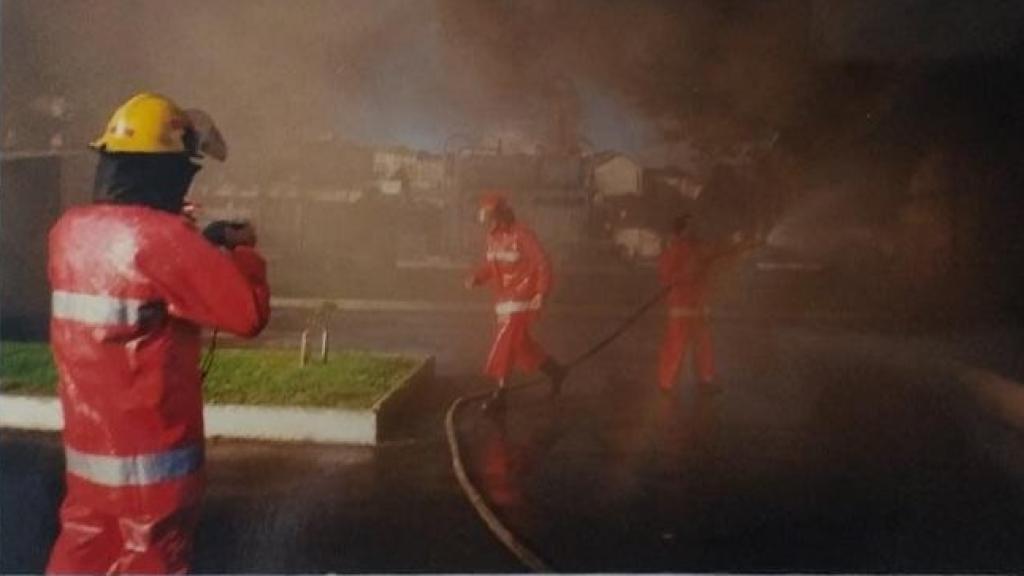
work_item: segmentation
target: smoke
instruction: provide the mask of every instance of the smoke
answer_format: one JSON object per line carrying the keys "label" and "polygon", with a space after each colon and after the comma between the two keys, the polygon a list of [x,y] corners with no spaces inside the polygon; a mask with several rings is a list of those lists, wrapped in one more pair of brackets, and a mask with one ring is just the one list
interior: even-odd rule
{"label": "smoke", "polygon": [[[669,0],[422,0],[237,0],[164,2],[160,0],[7,0],[2,6],[4,144],[8,147],[82,146],[93,138],[115,106],[139,90],[161,90],[187,106],[204,107],[219,122],[233,149],[227,173],[252,173],[277,159],[328,141],[402,145],[438,151],[457,133],[467,144],[514,151],[563,153],[616,148],[664,163],[688,164],[701,154],[715,156],[738,144],[781,134],[784,146],[791,131],[806,130],[807,109],[822,100],[820,47],[829,59],[857,53],[857,30],[875,30],[870,10],[855,2],[824,3],[812,0],[681,2]],[[936,21],[946,22],[963,10],[948,2]],[[993,46],[1014,44],[1004,25]],[[900,0],[909,6],[920,8],[918,0]]]}
{"label": "smoke", "polygon": [[[755,164],[756,183],[745,188],[773,205],[760,211],[784,222],[771,239],[787,246],[817,243],[796,238],[804,225],[819,224],[830,214],[851,212],[813,203],[782,215],[799,189],[811,196],[852,198],[835,206],[860,205],[871,192],[894,200],[905,187],[905,172],[934,141],[955,151],[972,148],[980,166],[1020,156],[1019,66],[1004,69],[996,57],[1020,57],[1024,11],[1019,4],[913,0],[714,0],[177,0],[5,0],[0,5],[2,144],[5,149],[82,148],[99,132],[116,106],[141,89],[166,93],[184,106],[203,108],[215,118],[231,147],[231,162],[199,175],[246,187],[255,182],[295,184],[303,173],[346,187],[352,169],[336,150],[339,144],[402,145],[441,152],[449,143],[519,152],[569,153],[616,148],[652,164],[713,167],[714,163]],[[983,56],[958,68],[929,70],[914,59]],[[1011,245],[1014,220],[1000,201],[991,211]],[[988,194],[1015,202],[1015,171]],[[365,153],[350,162],[365,167]],[[878,220],[879,210],[859,220]]]}
{"label": "smoke", "polygon": [[[446,137],[459,130],[492,142],[503,133],[518,134],[525,146],[557,152],[622,145],[644,147],[685,137],[728,141],[786,121],[802,100],[807,2],[711,3],[506,0],[487,2],[456,0],[409,2],[398,0],[261,0],[183,1],[11,0],[3,4],[4,105],[9,117],[32,116],[29,103],[40,98],[64,98],[74,115],[65,119],[68,145],[87,142],[114,107],[132,93],[145,89],[165,92],[187,106],[204,107],[218,120],[241,158],[258,158],[295,143],[334,138],[440,149]],[[604,120],[610,115],[631,119],[619,133]],[[13,119],[23,131],[32,132],[29,120]]]}
{"label": "smoke", "polygon": [[111,111],[131,94],[144,89],[166,93],[185,106],[203,107],[218,121],[234,149],[234,159],[259,158],[299,143],[319,140],[332,136],[355,139],[366,136],[372,127],[365,120],[384,116],[378,105],[381,93],[395,90],[385,76],[391,72],[403,73],[393,55],[407,52],[408,32],[418,27],[425,5],[395,1],[336,2],[307,0],[289,2],[229,0],[214,3],[192,0],[171,3],[149,0],[126,2],[41,0],[4,2],[5,115],[31,132],[34,116],[24,104],[43,95],[62,96],[77,113],[66,129],[79,146],[93,137]]}
{"label": "smoke", "polygon": [[[562,130],[556,139],[578,130],[581,137],[600,144],[625,142],[640,148],[690,137],[713,147],[760,135],[788,122],[807,96],[809,4],[801,1],[742,3],[685,3],[649,0],[626,2],[575,0],[552,2],[533,0],[485,2],[439,0],[440,19],[445,38],[446,62],[462,73],[455,83],[460,105],[480,120],[499,118],[539,119]],[[600,121],[609,115],[627,118],[632,121],[619,123],[626,134],[612,134]]]}

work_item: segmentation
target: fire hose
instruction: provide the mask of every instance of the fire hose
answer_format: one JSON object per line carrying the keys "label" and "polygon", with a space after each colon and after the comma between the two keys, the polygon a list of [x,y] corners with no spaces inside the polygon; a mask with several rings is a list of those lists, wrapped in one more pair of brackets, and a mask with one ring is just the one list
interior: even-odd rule
{"label": "fire hose", "polygon": [[[509,530],[494,511],[488,505],[485,499],[469,478],[463,462],[462,451],[458,441],[455,419],[460,408],[467,403],[484,399],[489,395],[490,391],[482,391],[458,398],[450,407],[445,417],[445,430],[452,460],[453,470],[460,485],[472,505],[485,524],[506,548],[515,555],[517,559],[530,569],[537,572],[553,572],[552,568]],[[581,353],[566,365],[567,373],[596,355],[625,333],[649,310],[661,301],[675,286],[675,282],[667,284],[640,305],[613,330],[606,336]],[[760,246],[763,242],[758,240],[752,243],[741,243],[714,256],[711,260],[716,260]],[[540,385],[545,380],[539,378],[508,387],[508,391],[519,390]]]}
{"label": "fire hose", "polygon": [[219,330],[214,329],[212,333],[209,345],[206,353],[201,361],[200,368],[200,375],[201,381],[205,382],[206,378],[213,366],[217,345]]}
{"label": "fire hose", "polygon": [[[461,487],[471,504],[487,527],[504,546],[522,563],[535,572],[553,572],[552,568],[516,536],[502,521],[488,504],[483,496],[471,481],[463,463],[462,450],[458,440],[455,420],[459,409],[467,403],[482,400],[489,395],[490,391],[483,391],[460,397],[454,401],[447,412],[445,420],[445,428],[454,472]],[[638,307],[606,336],[573,359],[565,367],[568,372],[593,357],[628,331],[644,314],[662,300],[673,287],[669,284],[661,289]],[[508,391],[519,390],[540,385],[545,380],[538,378],[517,385],[509,386]]]}

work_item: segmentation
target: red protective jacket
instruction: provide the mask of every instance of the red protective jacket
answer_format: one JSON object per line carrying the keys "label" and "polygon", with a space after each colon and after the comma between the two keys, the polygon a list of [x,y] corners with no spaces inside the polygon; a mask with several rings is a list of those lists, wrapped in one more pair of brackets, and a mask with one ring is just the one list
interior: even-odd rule
{"label": "red protective jacket", "polygon": [[489,282],[494,284],[498,313],[508,313],[526,311],[531,300],[537,295],[547,295],[551,289],[552,277],[550,262],[534,234],[522,224],[516,222],[506,227],[500,227],[488,233],[486,245],[486,261],[474,272],[474,282],[478,284]]}
{"label": "red protective jacket", "polygon": [[98,205],[71,209],[50,231],[49,277],[53,291],[51,333],[52,349],[59,374],[69,489],[98,508],[113,513],[155,512],[196,500],[201,492],[203,429],[200,360],[200,326],[215,327],[244,337],[259,333],[269,319],[269,296],[264,261],[253,248],[240,247],[228,253],[215,247],[177,216],[142,206]]}
{"label": "red protective jacket", "polygon": [[663,286],[672,285],[668,300],[670,308],[691,309],[695,310],[705,305],[709,260],[702,252],[698,243],[692,240],[683,238],[672,238],[659,258],[659,278]]}

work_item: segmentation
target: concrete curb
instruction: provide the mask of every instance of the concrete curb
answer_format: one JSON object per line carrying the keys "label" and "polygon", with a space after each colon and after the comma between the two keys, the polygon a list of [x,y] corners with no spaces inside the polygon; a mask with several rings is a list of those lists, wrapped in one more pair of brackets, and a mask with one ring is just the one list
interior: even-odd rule
{"label": "concrete curb", "polygon": [[1024,385],[1011,379],[1003,377],[984,369],[965,365],[960,365],[954,368],[957,380],[972,387],[981,407],[996,418],[1000,423],[1019,430],[1024,430]]}
{"label": "concrete curb", "polygon": [[[365,299],[326,299],[291,297],[275,297],[271,299],[272,309],[279,310],[311,311],[320,309],[326,302],[342,312],[367,313],[434,313],[476,315],[494,315],[494,304],[482,301],[379,300]],[[851,312],[819,312],[812,314],[784,314],[753,316],[729,308],[713,307],[707,318],[722,321],[738,321],[753,320],[765,322],[822,322],[839,323],[878,318],[879,317]],[[617,302],[609,304],[574,304],[556,302],[544,305],[543,314],[556,317],[617,318],[626,316],[637,309],[635,304]]]}
{"label": "concrete curb", "polygon": [[63,426],[63,417],[59,402],[55,397],[33,396],[22,396],[7,394],[0,394],[0,427],[32,429],[37,430],[61,430]]}
{"label": "concrete curb", "polygon": [[[435,362],[433,356],[419,357],[419,364],[400,384],[379,400],[368,410],[318,408],[206,404],[203,410],[207,438],[220,437],[295,442],[332,443],[375,445],[393,439],[400,428],[403,418],[413,410],[418,399],[433,379]],[[58,431],[63,430],[63,418],[59,400],[54,397],[25,396],[0,394],[0,427]]]}
{"label": "concrete curb", "polygon": [[989,460],[1008,474],[1017,482],[1024,484],[1024,384],[1002,376],[988,370],[961,364],[954,366],[955,379],[967,395],[962,407],[963,423],[971,441]]}
{"label": "concrete curb", "polygon": [[987,461],[1001,469],[1024,487],[1024,384],[978,365],[976,360],[962,360],[957,358],[958,354],[941,345],[917,343],[903,350],[894,345],[882,349],[874,348],[865,356],[873,361],[911,371],[927,385],[936,387],[936,403],[934,409],[948,412],[964,435],[964,439]]}

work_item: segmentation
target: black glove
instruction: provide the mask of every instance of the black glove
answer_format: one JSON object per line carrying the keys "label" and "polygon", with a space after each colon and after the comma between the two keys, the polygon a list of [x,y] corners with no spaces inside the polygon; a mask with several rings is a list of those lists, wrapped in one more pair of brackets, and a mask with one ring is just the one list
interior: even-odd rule
{"label": "black glove", "polygon": [[217,220],[206,226],[202,233],[207,240],[218,247],[230,248],[234,247],[229,240],[228,229],[237,230],[245,227],[245,223],[233,221],[221,220]]}

